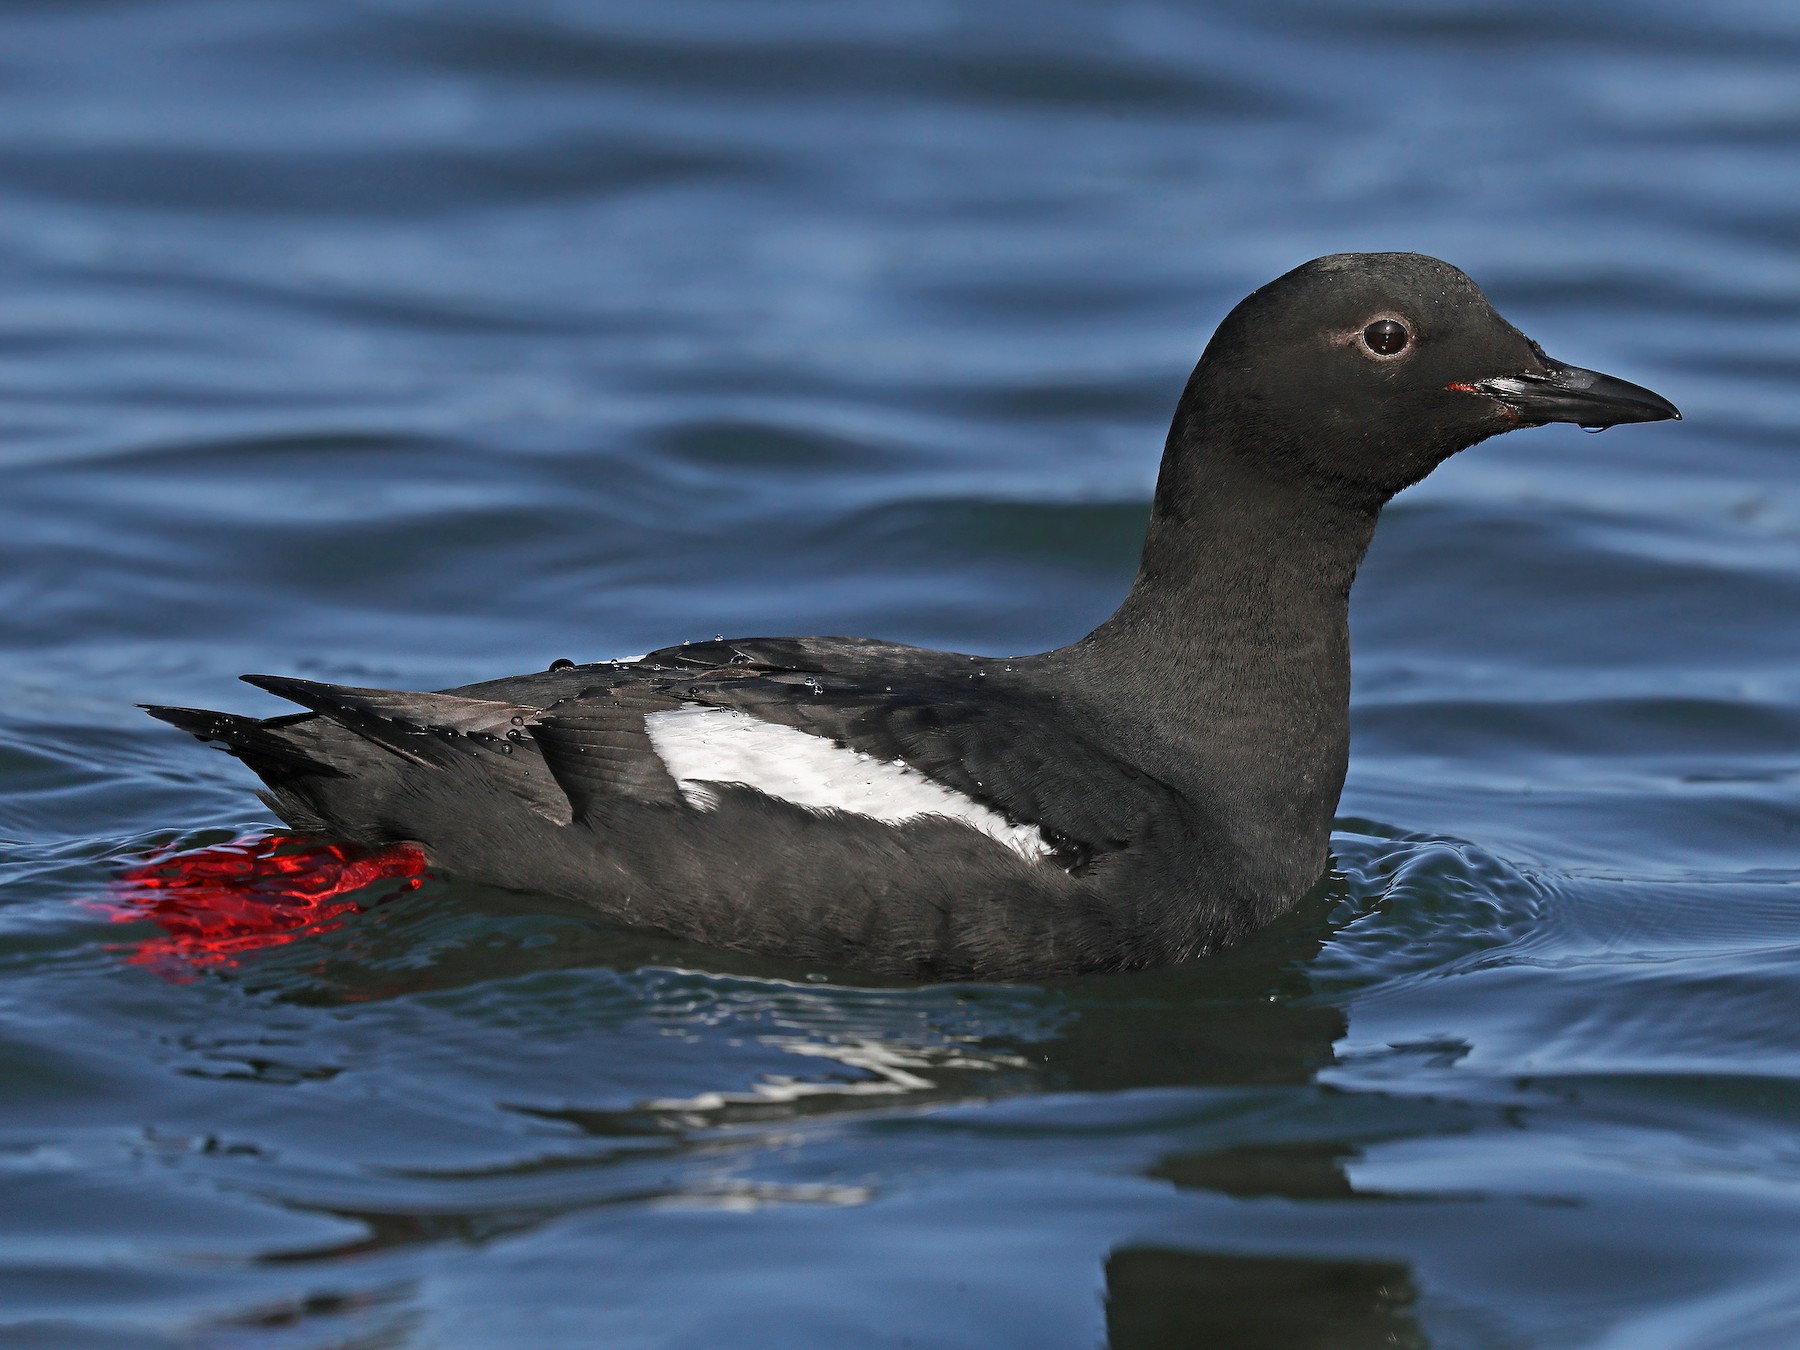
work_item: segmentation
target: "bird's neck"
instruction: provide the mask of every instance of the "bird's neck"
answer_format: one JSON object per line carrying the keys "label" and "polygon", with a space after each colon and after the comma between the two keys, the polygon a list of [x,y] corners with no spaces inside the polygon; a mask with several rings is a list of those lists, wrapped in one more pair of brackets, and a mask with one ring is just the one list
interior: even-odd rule
{"label": "bird's neck", "polygon": [[1142,667],[1148,657],[1175,697],[1244,677],[1263,677],[1287,667],[1306,668],[1319,653],[1319,638],[1346,631],[1349,592],[1378,522],[1379,504],[1325,491],[1316,483],[1246,467],[1241,458],[1222,447],[1187,447],[1168,458],[1158,489],[1139,570],[1128,596],[1111,618],[1079,645],[1099,661],[1110,659]]}
{"label": "bird's neck", "polygon": [[1166,457],[1141,566],[1131,592],[1113,616],[1085,639],[1060,653],[1109,689],[1107,703],[1138,723],[1137,739],[1154,738],[1161,769],[1194,793],[1201,808],[1265,875],[1262,890],[1277,891],[1310,884],[1324,867],[1330,825],[1347,767],[1349,679],[1348,594],[1376,526],[1380,506],[1292,478],[1277,478],[1249,466],[1227,446],[1186,445]]}

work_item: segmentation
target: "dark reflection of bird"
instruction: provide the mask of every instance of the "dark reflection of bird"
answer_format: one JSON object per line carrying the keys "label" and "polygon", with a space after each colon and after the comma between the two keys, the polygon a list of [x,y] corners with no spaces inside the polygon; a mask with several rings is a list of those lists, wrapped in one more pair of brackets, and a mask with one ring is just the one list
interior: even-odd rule
{"label": "dark reflection of bird", "polygon": [[987,659],[849,637],[724,640],[664,649],[641,659],[553,669],[432,694],[349,688],[261,675],[250,680],[313,711],[269,720],[164,707],[156,715],[232,751],[267,782],[267,801],[293,826],[363,843],[416,842],[435,866],[480,881],[583,900],[604,915],[712,944],[912,977],[1027,977],[1164,964],[1224,947],[1278,915],[1319,878],[1348,755],[1347,594],[1385,501],[1457,452],[1501,431],[1559,420],[1595,427],[1679,417],[1674,406],[1642,387],[1557,363],[1503,320],[1462,272],[1419,254],[1363,254],[1320,258],[1261,288],[1227,316],[1188,382],[1168,437],[1140,571],[1120,609],[1088,637],[1044,655]]}
{"label": "dark reflection of bird", "polygon": [[[841,1187],[794,1185],[790,1154],[809,1126],[873,1116],[929,1131],[933,1106],[1077,1095],[1093,1103],[1148,1089],[1151,1135],[1176,1134],[1174,1147],[1141,1163],[1145,1175],[1180,1191],[1238,1200],[1292,1202],[1294,1252],[1241,1253],[1212,1210],[1185,1232],[1176,1206],[1173,1233],[1123,1242],[1104,1256],[1108,1342],[1119,1350],[1216,1345],[1354,1347],[1424,1344],[1410,1310],[1417,1284],[1403,1261],[1307,1254],[1310,1204],[1394,1203],[1389,1195],[1360,1196],[1345,1168],[1370,1141],[1469,1125],[1467,1112],[1339,1094],[1317,1083],[1347,1025],[1343,1009],[1315,996],[1309,970],[1345,894],[1337,887],[1315,893],[1245,941],[1209,962],[1029,987],[967,989],[818,985],[797,979],[804,969],[730,952],[719,957],[725,973],[676,979],[668,997],[695,1004],[693,982],[728,985],[731,1017],[685,1028],[708,1045],[683,1074],[663,1065],[651,1076],[662,1096],[637,1101],[512,1107],[592,1142],[572,1149],[564,1131],[546,1137],[544,1158],[411,1178],[430,1185],[419,1211],[293,1200],[295,1207],[357,1225],[355,1236],[284,1256],[288,1260],[334,1260],[452,1238],[476,1244],[509,1238],[602,1206],[716,1198],[718,1155],[731,1149],[737,1197],[780,1203],[861,1203]],[[460,935],[421,965],[417,938],[371,925],[355,945],[375,947],[337,969],[361,1002],[383,981],[385,994],[441,991],[562,965],[654,972],[694,957],[685,945],[645,936],[623,941],[587,925],[570,925],[553,946],[469,943],[467,925],[501,900],[459,890]],[[589,1029],[610,1017],[668,1027],[680,1020],[647,986],[614,1003],[583,998],[557,1009]],[[953,1111],[943,1127],[958,1137],[969,1128],[966,1113]],[[1108,1108],[1107,1140],[1119,1139],[1119,1108]],[[605,1099],[609,1084],[596,1080],[580,1089]],[[1171,1089],[1184,1104],[1171,1131]],[[309,982],[309,1001],[329,992]]]}
{"label": "dark reflection of bird", "polygon": [[[1330,933],[1328,896],[1312,896],[1260,933],[1213,961],[1135,976],[1080,982],[1080,1017],[1071,1017],[1045,1055],[1047,1068],[1084,1092],[1177,1086],[1205,1089],[1218,1120],[1185,1129],[1181,1146],[1153,1162],[1146,1174],[1179,1190],[1252,1202],[1280,1200],[1294,1217],[1291,1252],[1272,1251],[1266,1225],[1259,1251],[1240,1249],[1245,1238],[1216,1212],[1174,1226],[1178,1235],[1128,1241],[1108,1252],[1103,1265],[1108,1350],[1184,1350],[1213,1346],[1249,1350],[1420,1350],[1429,1343],[1412,1310],[1421,1291],[1407,1261],[1309,1251],[1311,1205],[1393,1204],[1394,1196],[1358,1189],[1348,1170],[1372,1142],[1468,1126],[1467,1110],[1338,1094],[1316,1082],[1348,1025],[1342,1008],[1309,996],[1308,964]],[[1259,1095],[1232,1105],[1246,1087]]]}
{"label": "dark reflection of bird", "polygon": [[1409,1266],[1394,1261],[1226,1253],[1151,1246],[1128,1246],[1113,1250],[1105,1265],[1108,1350],[1331,1350],[1423,1350],[1430,1342],[1408,1309],[1418,1296]]}

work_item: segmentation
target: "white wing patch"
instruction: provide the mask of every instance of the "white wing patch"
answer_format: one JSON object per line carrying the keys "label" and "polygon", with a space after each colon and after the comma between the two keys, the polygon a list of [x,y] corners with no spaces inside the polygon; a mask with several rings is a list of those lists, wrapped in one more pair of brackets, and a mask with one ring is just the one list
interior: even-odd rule
{"label": "white wing patch", "polygon": [[999,813],[901,763],[882,760],[794,728],[766,722],[729,709],[687,707],[648,714],[645,724],[650,741],[689,804],[706,811],[717,807],[717,798],[708,784],[738,784],[808,809],[841,811],[895,824],[928,816],[942,816],[965,823],[1034,862],[1049,856],[1051,849],[1036,826],[1013,824]]}

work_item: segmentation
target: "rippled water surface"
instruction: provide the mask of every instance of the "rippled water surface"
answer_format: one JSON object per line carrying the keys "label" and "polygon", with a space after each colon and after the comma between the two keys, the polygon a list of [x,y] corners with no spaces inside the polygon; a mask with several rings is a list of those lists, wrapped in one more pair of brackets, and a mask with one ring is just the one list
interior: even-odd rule
{"label": "rippled water surface", "polygon": [[[0,1343],[45,1346],[1792,1347],[1800,1329],[1800,12],[1781,4],[937,2],[90,3],[0,9]],[[136,700],[270,710],[240,670],[425,688],[720,633],[852,632],[995,653],[1063,643],[1105,616],[1128,582],[1168,412],[1204,337],[1244,291],[1320,252],[1399,246],[1449,257],[1554,354],[1652,385],[1689,420],[1592,437],[1558,426],[1483,445],[1394,504],[1356,593],[1355,751],[1330,886],[1243,949],[1177,971],[1040,986],[870,988],[603,928],[573,914],[430,877],[210,959],[107,901],[119,872],[157,847],[215,844],[269,823],[243,768],[142,717]]]}

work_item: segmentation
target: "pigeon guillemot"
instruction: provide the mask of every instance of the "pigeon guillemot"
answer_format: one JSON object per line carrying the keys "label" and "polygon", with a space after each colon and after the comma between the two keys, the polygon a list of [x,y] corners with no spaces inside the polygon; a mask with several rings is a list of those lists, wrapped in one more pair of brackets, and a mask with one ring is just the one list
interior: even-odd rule
{"label": "pigeon guillemot", "polygon": [[414,841],[441,870],[501,886],[580,899],[608,918],[720,946],[917,978],[1026,978],[1169,963],[1216,950],[1283,913],[1322,876],[1348,754],[1348,594],[1385,502],[1455,453],[1499,432],[1556,421],[1594,427],[1680,418],[1675,406],[1643,387],[1557,362],[1500,317],[1462,271],[1421,254],[1342,254],[1311,261],[1254,292],[1227,315],[1185,386],[1167,439],[1139,572],[1117,613],[1079,642],[1035,656],[990,659],[851,637],[764,638],[686,643],[631,660],[573,665],[431,693],[354,688],[265,675],[245,678],[312,711],[267,719],[160,706],[150,712],[241,758],[267,783],[266,802],[295,828],[368,844]]}

